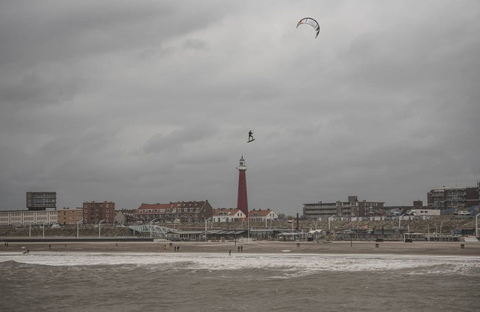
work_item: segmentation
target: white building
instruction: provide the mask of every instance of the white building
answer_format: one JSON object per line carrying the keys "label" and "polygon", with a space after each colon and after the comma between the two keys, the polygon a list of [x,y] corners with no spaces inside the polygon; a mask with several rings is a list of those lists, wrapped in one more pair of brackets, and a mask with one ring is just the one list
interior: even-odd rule
{"label": "white building", "polygon": [[254,210],[249,211],[249,217],[250,221],[257,221],[274,220],[278,219],[278,214],[276,214],[273,210],[267,209],[257,209],[259,210],[254,209]]}
{"label": "white building", "polygon": [[19,226],[33,224],[56,224],[58,221],[58,212],[55,210],[29,211],[24,210],[18,211],[0,211],[0,225],[6,225]]}
{"label": "white building", "polygon": [[219,209],[213,209],[213,214],[212,221],[215,222],[232,222],[244,220],[246,219],[246,215],[239,209],[227,208],[221,208]]}
{"label": "white building", "polygon": [[418,209],[412,209],[409,214],[408,212],[406,215],[423,216],[440,216],[441,212],[440,210],[434,209],[430,209],[420,208]]}

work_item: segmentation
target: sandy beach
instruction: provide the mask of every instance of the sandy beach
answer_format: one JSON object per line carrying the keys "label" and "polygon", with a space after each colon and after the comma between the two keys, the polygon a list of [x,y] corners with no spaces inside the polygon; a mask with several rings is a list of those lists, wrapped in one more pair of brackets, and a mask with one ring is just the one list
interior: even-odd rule
{"label": "sandy beach", "polygon": [[178,242],[156,241],[154,242],[68,242],[64,243],[54,242],[50,243],[42,242],[35,242],[9,243],[8,248],[3,242],[0,246],[0,252],[24,252],[28,250],[30,253],[37,252],[97,252],[101,253],[128,252],[136,252],[140,253],[149,252],[164,252],[171,253],[176,252],[174,247],[178,245],[180,253],[228,253],[231,249],[231,253],[239,253],[238,247],[243,247],[243,253],[267,254],[276,253],[321,254],[369,254],[422,255],[455,256],[480,256],[480,243],[474,242],[415,242],[411,243],[397,242],[352,242],[347,241],[333,242],[299,242],[258,241],[250,242],[227,242]]}

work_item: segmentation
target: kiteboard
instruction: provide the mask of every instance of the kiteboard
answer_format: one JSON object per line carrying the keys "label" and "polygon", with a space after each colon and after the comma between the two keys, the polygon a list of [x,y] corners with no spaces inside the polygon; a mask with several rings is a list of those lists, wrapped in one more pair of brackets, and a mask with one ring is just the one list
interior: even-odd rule
{"label": "kiteboard", "polygon": [[255,141],[255,138],[251,138],[253,139],[250,139],[246,142],[249,143]]}

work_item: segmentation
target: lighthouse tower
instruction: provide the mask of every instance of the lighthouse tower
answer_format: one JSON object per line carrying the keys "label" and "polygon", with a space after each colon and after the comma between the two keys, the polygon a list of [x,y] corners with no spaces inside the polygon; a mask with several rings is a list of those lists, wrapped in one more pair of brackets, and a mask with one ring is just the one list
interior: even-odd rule
{"label": "lighthouse tower", "polygon": [[248,210],[247,191],[246,176],[246,172],[247,168],[245,164],[245,161],[242,154],[242,156],[239,161],[239,165],[237,168],[239,172],[238,194],[237,210],[238,209],[240,209],[248,218]]}

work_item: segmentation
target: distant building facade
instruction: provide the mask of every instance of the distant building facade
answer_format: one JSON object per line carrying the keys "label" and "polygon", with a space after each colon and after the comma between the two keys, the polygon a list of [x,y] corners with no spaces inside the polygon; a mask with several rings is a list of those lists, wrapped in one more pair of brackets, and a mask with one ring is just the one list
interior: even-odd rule
{"label": "distant building facade", "polygon": [[249,211],[249,217],[250,221],[258,221],[273,220],[277,220],[279,215],[272,210],[268,209],[254,209]]}
{"label": "distant building facade", "polygon": [[212,221],[215,222],[232,222],[241,221],[246,219],[246,215],[240,209],[228,208],[220,208],[218,209],[213,209],[213,216]]}
{"label": "distant building facade", "polygon": [[48,208],[56,208],[56,192],[27,192],[26,195],[26,207],[30,210],[44,210]]}
{"label": "distant building facade", "polygon": [[[383,209],[384,215],[388,217],[398,216],[405,215],[422,215],[425,213],[423,212],[416,214],[412,213],[412,211],[426,211],[432,208],[423,205],[423,201],[419,200],[414,200],[412,206],[384,206]],[[433,213],[427,212],[430,215],[437,215],[437,213]]]}
{"label": "distant building facade", "polygon": [[83,209],[82,207],[78,207],[76,208],[65,208],[57,210],[58,214],[58,224],[63,225],[74,225],[78,223],[79,221],[83,221],[84,215]]}
{"label": "distant building facade", "polygon": [[122,225],[127,223],[128,219],[127,214],[123,211],[118,211],[115,213],[114,222],[116,224],[122,224]]}
{"label": "distant building facade", "polygon": [[420,209],[413,209],[408,213],[409,215],[420,216],[440,216],[441,214],[441,210],[435,209],[422,208]]}
{"label": "distant building facade", "polygon": [[479,205],[480,203],[480,182],[478,182],[476,187],[445,187],[433,189],[427,193],[427,199],[428,207],[432,209],[447,210],[451,209],[458,210],[458,209],[463,210],[472,206]]}
{"label": "distant building facade", "polygon": [[115,203],[110,201],[98,202],[93,201],[91,202],[83,202],[83,217],[84,223],[89,224],[94,224],[98,223],[103,220],[106,223],[113,223],[115,216]]}
{"label": "distant building facade", "polygon": [[338,201],[336,202],[324,203],[320,201],[316,203],[307,203],[303,205],[303,214],[304,218],[309,219],[327,218],[332,216],[341,217],[366,217],[375,216],[376,213],[380,213],[380,211],[384,206],[385,202],[375,202],[359,201],[357,196],[348,196],[348,201],[344,202]]}
{"label": "distant building facade", "polygon": [[179,222],[184,223],[201,222],[213,216],[213,209],[207,199],[206,201],[171,202],[167,204],[149,204],[143,203],[134,213],[136,220],[147,222],[155,219],[159,222]]}
{"label": "distant building facade", "polygon": [[45,210],[37,211],[22,210],[18,211],[0,211],[0,226],[4,225],[19,226],[25,225],[56,224],[58,221],[58,212],[55,210]]}

